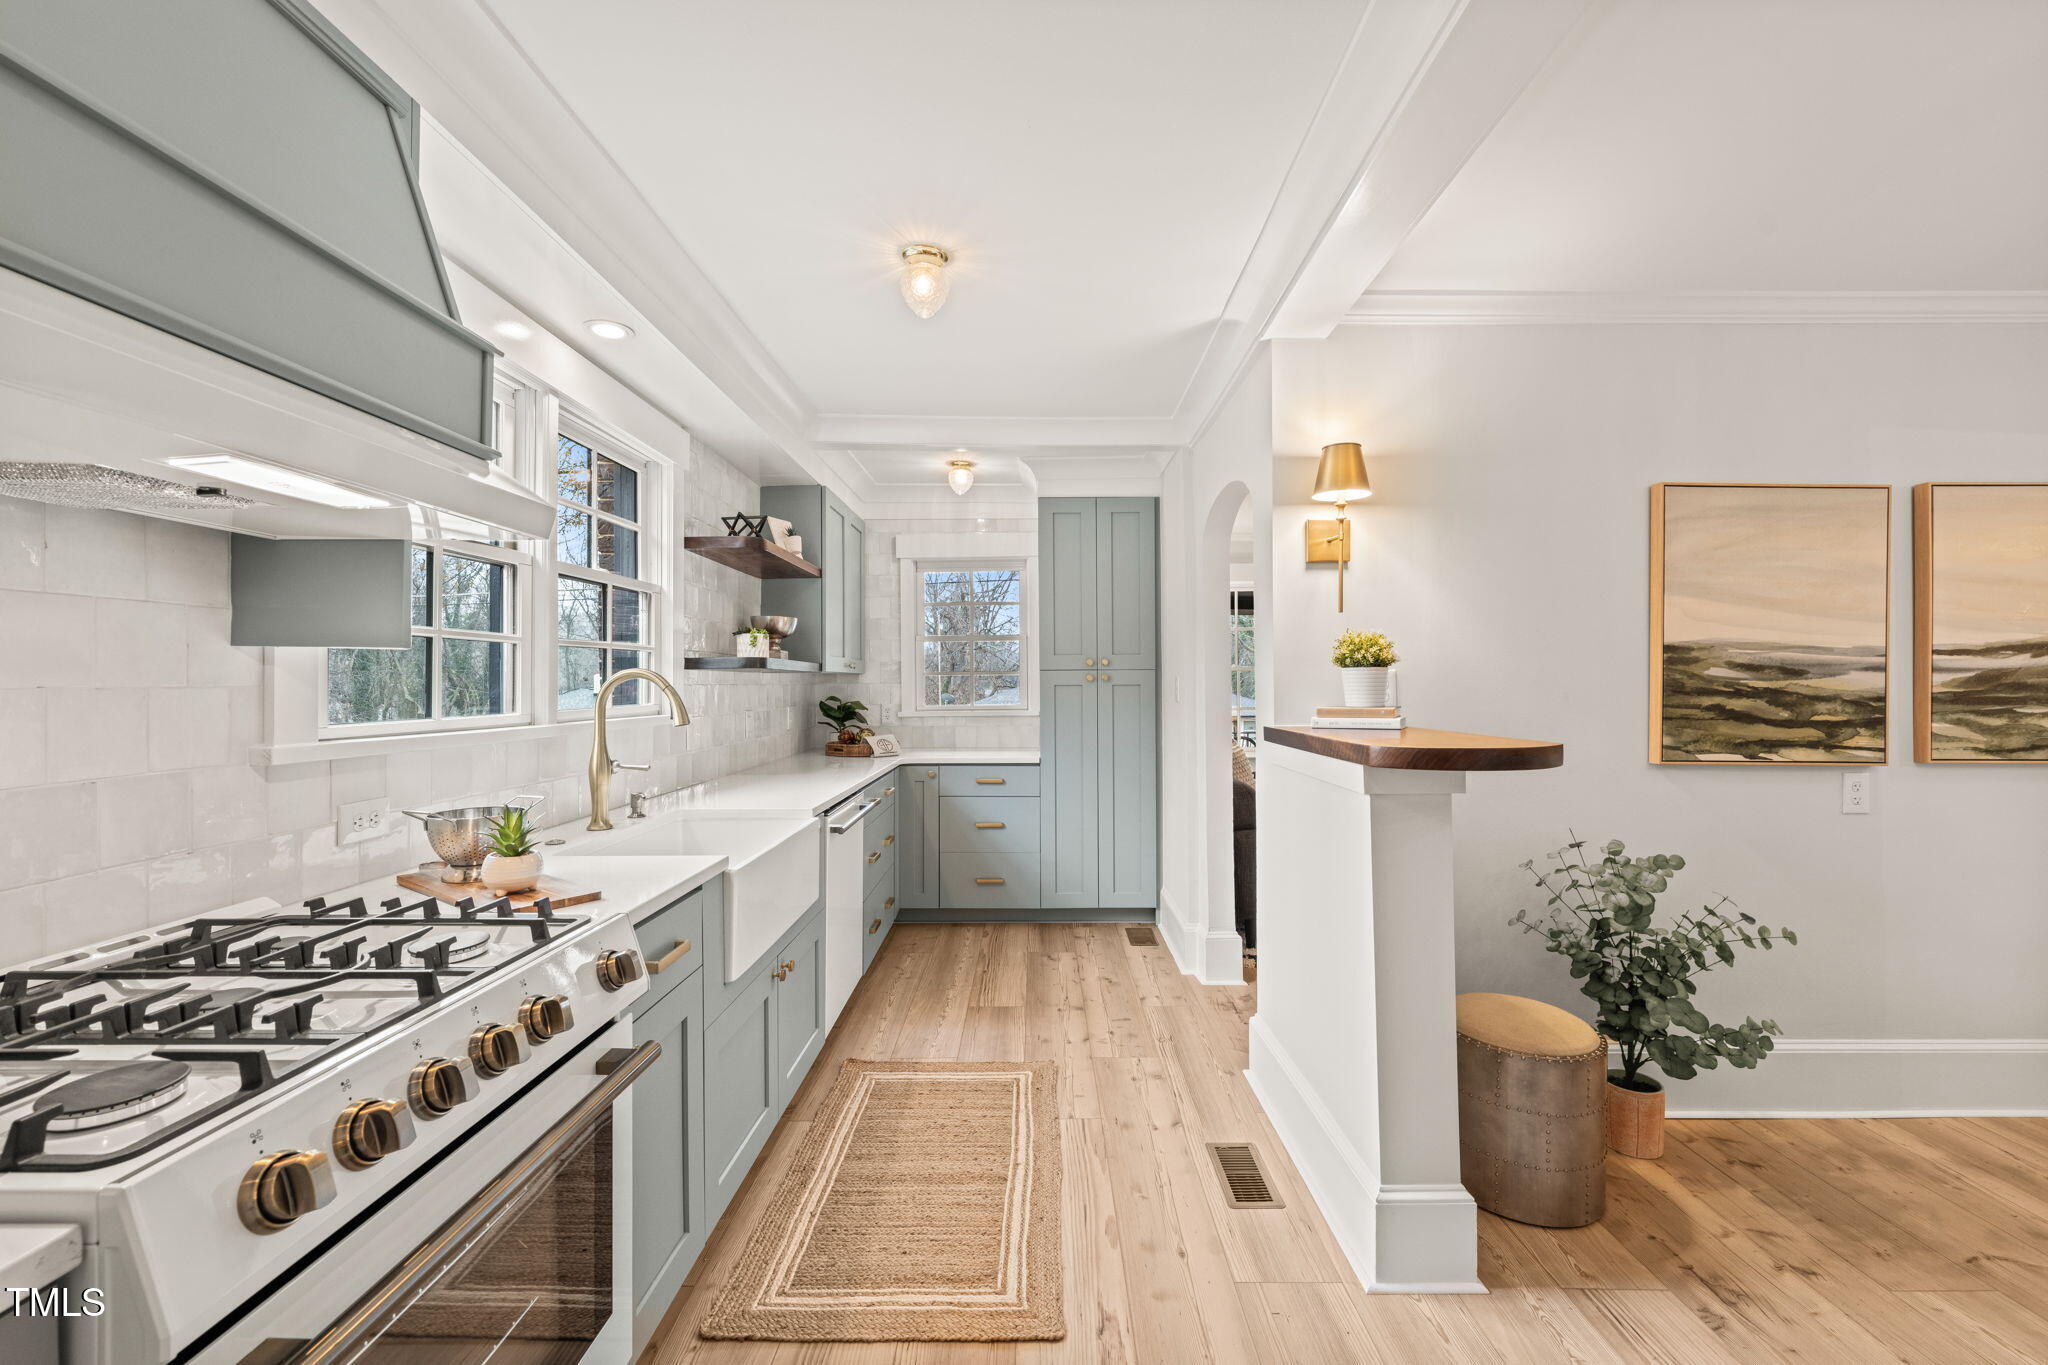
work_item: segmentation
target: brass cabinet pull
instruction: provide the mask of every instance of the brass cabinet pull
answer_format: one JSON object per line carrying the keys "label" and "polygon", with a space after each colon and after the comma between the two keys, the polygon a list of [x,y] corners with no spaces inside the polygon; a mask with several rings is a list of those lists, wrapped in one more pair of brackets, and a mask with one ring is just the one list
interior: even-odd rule
{"label": "brass cabinet pull", "polygon": [[880,859],[881,855],[879,850],[867,856],[866,861],[870,863],[876,862]]}
{"label": "brass cabinet pull", "polygon": [[938,775],[936,769],[928,769],[925,774],[927,778],[936,778]]}
{"label": "brass cabinet pull", "polygon": [[1006,822],[998,821],[993,822],[976,822],[974,827],[977,829],[1001,829],[1006,827]]}
{"label": "brass cabinet pull", "polygon": [[1095,667],[1095,660],[1092,658],[1086,658],[1084,661],[1084,667]]}
{"label": "brass cabinet pull", "polygon": [[795,960],[784,960],[771,974],[777,981],[786,979],[796,966]]}
{"label": "brass cabinet pull", "polygon": [[1099,681],[1107,683],[1111,680],[1110,674],[1104,673],[1100,675]]}
{"label": "brass cabinet pull", "polygon": [[882,794],[885,797],[893,795],[896,789],[892,786],[886,788]]}
{"label": "brass cabinet pull", "polygon": [[1092,673],[1087,675],[1083,678],[1085,682],[1092,683],[1095,681],[1095,677]]}
{"label": "brass cabinet pull", "polygon": [[871,922],[868,932],[873,934],[878,932],[883,922],[882,918],[877,918]]}
{"label": "brass cabinet pull", "polygon": [[1005,884],[1005,879],[1001,877],[977,877],[975,881],[977,885],[1000,885]]}
{"label": "brass cabinet pull", "polygon": [[974,781],[980,785],[1000,785],[1005,784],[1007,779],[998,777],[996,778],[978,778]]}
{"label": "brass cabinet pull", "polygon": [[884,905],[885,909],[893,908],[896,903],[896,898],[892,896],[886,899]]}
{"label": "brass cabinet pull", "polygon": [[676,940],[674,947],[667,953],[649,964],[649,972],[660,973],[673,966],[692,951],[694,945],[691,939]]}
{"label": "brass cabinet pull", "polygon": [[883,846],[886,847],[893,845],[896,837],[894,834],[886,835],[883,841]]}

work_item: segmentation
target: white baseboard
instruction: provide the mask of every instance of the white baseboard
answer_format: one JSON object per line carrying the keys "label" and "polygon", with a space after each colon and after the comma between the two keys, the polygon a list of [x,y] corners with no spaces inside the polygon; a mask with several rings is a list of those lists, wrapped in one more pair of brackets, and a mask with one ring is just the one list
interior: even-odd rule
{"label": "white baseboard", "polygon": [[1248,1081],[1313,1199],[1362,1285],[1374,1284],[1377,1174],[1339,1128],[1334,1119],[1257,1014],[1250,1020]]}
{"label": "white baseboard", "polygon": [[1667,1111],[1672,1118],[1843,1118],[1967,1116],[2048,1117],[2048,1039],[1914,1039],[1788,1038],[1776,1040],[1773,1052],[1752,1070],[1722,1066],[1682,1082],[1666,1081]]}
{"label": "white baseboard", "polygon": [[1234,930],[1206,933],[1183,917],[1169,893],[1161,890],[1158,923],[1163,939],[1180,970],[1206,985],[1240,984],[1243,980],[1243,942]]}

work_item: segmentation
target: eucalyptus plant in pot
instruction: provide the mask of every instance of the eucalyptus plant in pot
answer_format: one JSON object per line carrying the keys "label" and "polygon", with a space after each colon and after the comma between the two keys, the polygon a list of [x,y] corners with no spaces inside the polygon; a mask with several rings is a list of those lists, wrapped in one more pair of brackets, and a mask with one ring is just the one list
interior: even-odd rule
{"label": "eucalyptus plant in pot", "polygon": [[1685,858],[1670,853],[1630,858],[1621,840],[1608,841],[1594,858],[1577,839],[1546,857],[1547,869],[1533,859],[1522,864],[1548,898],[1541,912],[1518,911],[1511,921],[1544,938],[1546,949],[1566,958],[1581,990],[1596,1005],[1598,1031],[1619,1048],[1620,1067],[1608,1071],[1607,1144],[1626,1156],[1653,1158],[1662,1155],[1665,1096],[1660,1082],[1644,1073],[1652,1063],[1672,1080],[1688,1079],[1725,1061],[1737,1068],[1753,1068],[1770,1053],[1780,1029],[1774,1020],[1746,1018],[1738,1025],[1713,1024],[1693,1003],[1696,975],[1736,963],[1735,947],[1771,950],[1776,943],[1798,944],[1795,932],[1761,925],[1726,898],[1680,914],[1667,926],[1654,923],[1658,898],[1685,864]]}
{"label": "eucalyptus plant in pot", "polygon": [[1338,637],[1333,647],[1332,660],[1339,670],[1343,685],[1345,705],[1357,707],[1382,707],[1391,705],[1391,666],[1400,661],[1393,645],[1385,634],[1347,630]]}

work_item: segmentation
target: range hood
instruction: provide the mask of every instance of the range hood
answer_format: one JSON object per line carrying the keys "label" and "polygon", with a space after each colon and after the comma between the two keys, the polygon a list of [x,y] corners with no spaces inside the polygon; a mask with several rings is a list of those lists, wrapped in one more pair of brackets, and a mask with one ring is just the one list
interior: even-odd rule
{"label": "range hood", "polygon": [[0,460],[95,465],[132,500],[149,481],[222,488],[229,497],[187,496],[171,486],[153,513],[271,537],[399,536],[422,514],[444,514],[520,537],[548,533],[548,505],[496,471],[492,439],[494,346],[461,325],[417,185],[418,106],[302,0],[220,0],[141,6],[124,0],[0,0],[0,292]]}

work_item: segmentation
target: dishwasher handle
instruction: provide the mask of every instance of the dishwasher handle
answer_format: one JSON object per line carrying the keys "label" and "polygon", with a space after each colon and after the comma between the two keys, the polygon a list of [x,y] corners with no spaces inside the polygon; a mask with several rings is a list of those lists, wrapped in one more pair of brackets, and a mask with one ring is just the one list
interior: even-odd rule
{"label": "dishwasher handle", "polygon": [[873,809],[882,803],[879,799],[862,801],[857,809],[842,817],[836,815],[828,815],[827,831],[832,834],[843,834],[849,832]]}

